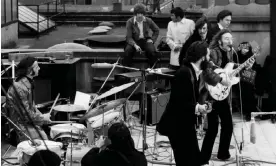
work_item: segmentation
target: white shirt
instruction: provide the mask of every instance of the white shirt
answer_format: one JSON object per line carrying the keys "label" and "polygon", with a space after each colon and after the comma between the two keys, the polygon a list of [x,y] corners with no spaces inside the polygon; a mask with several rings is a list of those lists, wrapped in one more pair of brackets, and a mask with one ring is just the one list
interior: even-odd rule
{"label": "white shirt", "polygon": [[140,22],[139,23],[136,19],[136,15],[134,18],[134,24],[137,22],[138,27],[140,31],[140,33],[139,38],[142,39],[144,38],[143,29],[143,23],[145,19],[145,17],[142,18],[144,19]]}
{"label": "white shirt", "polygon": [[219,28],[221,29],[219,30],[223,30],[225,28],[219,23],[217,23]]}
{"label": "white shirt", "polygon": [[192,66],[194,70],[196,75],[196,79],[198,80],[201,73],[202,73],[202,69],[201,71],[194,63],[191,63]]}
{"label": "white shirt", "polygon": [[182,46],[193,33],[194,29],[195,29],[195,25],[194,21],[189,19],[183,18],[180,22],[176,22],[170,21],[168,25],[166,42],[171,49],[170,60],[170,64],[176,66],[180,66],[179,61],[179,57],[180,51],[176,52],[174,50],[176,46]]}

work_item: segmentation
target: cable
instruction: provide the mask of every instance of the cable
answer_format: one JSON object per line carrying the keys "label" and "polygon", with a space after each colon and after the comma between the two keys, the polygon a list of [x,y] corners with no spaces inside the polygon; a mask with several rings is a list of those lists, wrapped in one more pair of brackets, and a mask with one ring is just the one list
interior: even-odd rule
{"label": "cable", "polygon": [[[245,160],[248,162],[259,162],[269,164],[276,165],[276,162],[273,162],[261,160]],[[225,166],[236,163],[236,161],[235,161],[228,163],[221,166]]]}
{"label": "cable", "polygon": [[[1,161],[2,160],[7,163],[11,165],[19,165],[21,163],[14,163],[10,162],[5,159],[1,157]],[[4,164],[4,163],[3,162],[3,164]]]}

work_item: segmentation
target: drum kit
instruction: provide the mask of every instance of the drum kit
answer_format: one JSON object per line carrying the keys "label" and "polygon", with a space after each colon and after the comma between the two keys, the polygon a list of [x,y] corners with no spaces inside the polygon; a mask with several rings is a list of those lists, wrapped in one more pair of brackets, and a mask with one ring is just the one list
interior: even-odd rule
{"label": "drum kit", "polygon": [[[22,153],[21,157],[22,163],[27,163],[31,155],[37,151],[43,149],[47,148],[55,152],[61,156],[60,150],[64,148],[64,144],[60,142],[53,142],[55,141],[59,141],[59,139],[65,139],[68,144],[67,149],[67,154],[64,158],[65,163],[70,162],[71,165],[77,162],[79,166],[81,159],[95,144],[95,138],[100,139],[101,136],[105,136],[108,134],[106,132],[108,127],[114,123],[118,122],[123,120],[121,112],[126,113],[120,109],[116,109],[117,107],[122,105],[126,103],[140,84],[146,81],[144,73],[148,71],[138,69],[125,67],[117,65],[118,60],[114,65],[110,73],[106,79],[107,80],[116,66],[126,68],[132,70],[137,70],[142,71],[142,80],[137,86],[128,98],[123,98],[99,104],[93,108],[93,104],[100,100],[124,90],[130,87],[137,82],[133,82],[116,87],[113,88],[106,92],[101,94],[94,97],[92,103],[90,100],[90,105],[86,112],[83,116],[79,118],[79,122],[86,122],[87,128],[83,124],[75,123],[70,119],[70,114],[73,113],[85,110],[85,107],[77,105],[71,104],[59,105],[55,106],[56,102],[55,101],[50,111],[50,113],[54,110],[58,112],[64,112],[68,114],[68,121],[54,121],[51,123],[62,123],[51,126],[50,136],[53,141],[44,140],[39,144],[34,143],[33,140],[24,141],[18,144],[17,148],[21,149]],[[143,150],[147,149],[146,148],[146,121],[147,117],[145,117],[143,128]],[[146,95],[142,102],[142,110],[144,115],[147,116],[146,109]],[[96,94],[100,94],[101,91],[106,81],[105,81]],[[73,139],[77,140],[78,142],[73,142]],[[58,94],[56,101],[58,100],[59,96]],[[88,143],[86,142],[86,138],[88,138]]]}

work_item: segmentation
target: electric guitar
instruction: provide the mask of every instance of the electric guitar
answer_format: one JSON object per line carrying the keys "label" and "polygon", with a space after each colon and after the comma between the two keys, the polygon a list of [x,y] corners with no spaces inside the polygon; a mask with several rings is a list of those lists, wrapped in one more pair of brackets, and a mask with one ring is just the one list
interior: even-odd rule
{"label": "electric guitar", "polygon": [[234,63],[227,63],[224,69],[218,68],[213,71],[221,76],[219,77],[230,79],[231,83],[231,85],[229,86],[225,86],[220,83],[219,83],[215,86],[214,86],[207,84],[206,83],[206,87],[210,94],[212,98],[218,101],[224,100],[229,95],[232,85],[233,85],[237,84],[240,80],[240,77],[235,76],[242,70],[242,69],[248,65],[249,61],[259,55],[258,50],[259,50],[258,48],[253,50],[254,54],[242,64],[240,65],[235,69],[233,69],[234,65]]}

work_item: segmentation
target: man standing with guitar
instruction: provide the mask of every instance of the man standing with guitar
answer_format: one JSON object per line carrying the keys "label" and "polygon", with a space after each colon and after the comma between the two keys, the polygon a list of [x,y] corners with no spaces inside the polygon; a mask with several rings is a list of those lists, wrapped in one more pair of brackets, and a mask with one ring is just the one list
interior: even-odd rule
{"label": "man standing with guitar", "polygon": [[[157,131],[162,135],[168,136],[171,146],[173,150],[176,164],[176,166],[181,166],[185,165],[194,166],[200,166],[199,159],[200,154],[196,132],[195,126],[196,122],[196,115],[200,113],[205,114],[209,113],[211,110],[207,104],[200,102],[199,98],[200,96],[199,91],[202,79],[199,77],[201,73],[206,67],[208,63],[210,51],[206,42],[202,41],[197,41],[190,45],[187,51],[187,56],[184,63],[181,67],[176,73],[174,78],[172,82],[170,99],[162,116],[157,126]],[[182,136],[184,131],[186,133],[184,138]]]}
{"label": "man standing with guitar", "polygon": [[[232,82],[235,81],[233,76],[233,80],[231,80],[230,74],[225,70],[229,66],[228,62],[233,62],[232,46],[233,42],[232,36],[230,31],[226,29],[223,29],[215,35],[210,45],[211,52],[210,55],[210,59],[216,67],[225,68],[224,70],[220,69],[222,73],[218,73],[223,79],[221,80],[229,80],[223,83],[221,82],[215,86],[220,86],[224,87],[222,92],[224,93],[213,95],[209,88],[209,93],[215,101],[213,103],[213,108],[212,112],[207,115],[208,119],[208,129],[204,139],[201,151],[201,165],[208,165],[209,161],[211,157],[213,147],[218,131],[219,117],[221,121],[221,130],[219,147],[217,157],[220,160],[230,160],[231,156],[229,150],[233,129],[232,115],[231,110],[230,103],[231,105],[231,99],[227,92],[229,92],[231,88]],[[238,69],[243,67],[244,65],[248,68],[252,66],[255,61],[254,58],[252,58],[244,64],[238,67]],[[202,73],[205,77],[205,81],[209,82],[208,78],[212,78],[208,76],[208,72]],[[234,75],[238,73],[237,69],[237,73],[230,73]],[[235,64],[234,66],[239,66]]]}

